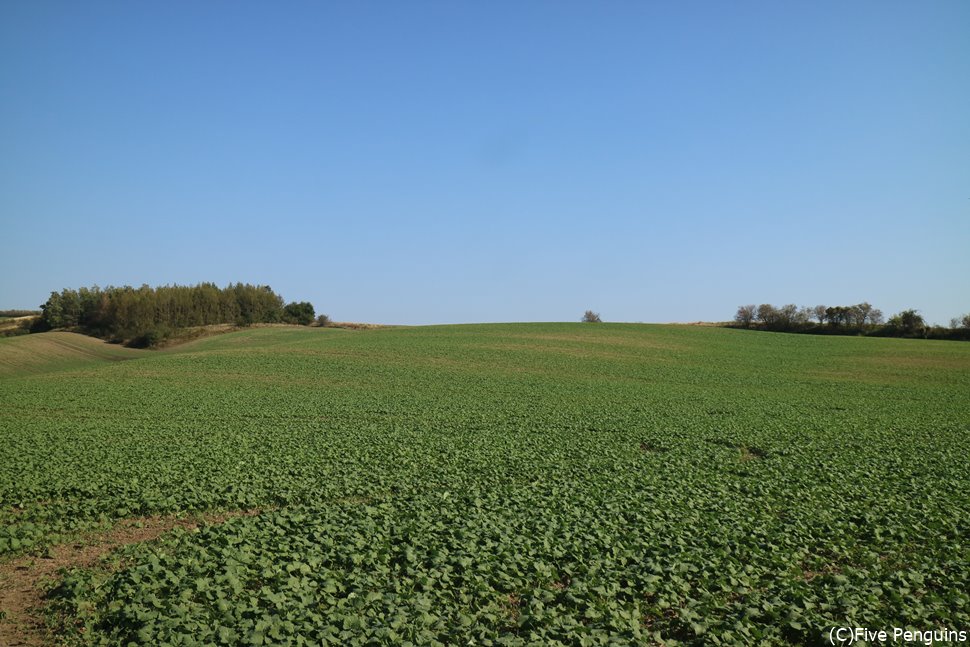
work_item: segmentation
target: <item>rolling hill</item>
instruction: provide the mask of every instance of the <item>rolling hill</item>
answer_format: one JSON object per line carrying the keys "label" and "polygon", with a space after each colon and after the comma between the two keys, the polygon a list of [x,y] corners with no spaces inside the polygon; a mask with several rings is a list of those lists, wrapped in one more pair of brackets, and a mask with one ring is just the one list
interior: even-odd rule
{"label": "rolling hill", "polygon": [[7,338],[0,338],[0,379],[30,374],[89,367],[104,363],[132,359],[143,355],[144,351],[126,348],[91,337],[71,332],[50,332]]}

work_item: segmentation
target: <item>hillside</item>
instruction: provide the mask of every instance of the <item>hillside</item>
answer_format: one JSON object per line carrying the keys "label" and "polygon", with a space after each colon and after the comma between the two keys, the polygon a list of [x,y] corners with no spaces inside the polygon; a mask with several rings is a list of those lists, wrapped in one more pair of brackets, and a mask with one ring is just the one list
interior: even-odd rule
{"label": "hillside", "polygon": [[87,361],[98,370],[8,374],[0,388],[0,555],[35,551],[124,519],[157,525],[160,516],[241,510],[245,515],[170,535],[151,545],[129,547],[120,565],[76,571],[54,599],[63,634],[113,644],[297,642],[352,644],[652,644],[820,644],[827,628],[834,626],[970,626],[970,464],[970,345],[935,341],[772,334],[696,326],[612,324],[503,324],[400,328],[358,331],[317,328],[256,328],[207,338],[168,350],[144,353],[82,343],[140,360],[110,363],[103,357],[50,360],[47,367]]}
{"label": "hillside", "polygon": [[52,371],[82,368],[109,362],[131,359],[142,356],[145,352],[126,348],[84,335],[67,332],[49,332],[8,338],[0,338],[0,378],[4,378]]}

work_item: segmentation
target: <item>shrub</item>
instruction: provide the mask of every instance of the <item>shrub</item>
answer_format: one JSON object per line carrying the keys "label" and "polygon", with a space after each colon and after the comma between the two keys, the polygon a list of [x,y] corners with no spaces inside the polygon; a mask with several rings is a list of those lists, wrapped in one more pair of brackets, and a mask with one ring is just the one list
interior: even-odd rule
{"label": "shrub", "polygon": [[599,314],[591,310],[587,310],[582,318],[582,322],[589,323],[600,323],[602,322],[601,318]]}
{"label": "shrub", "polygon": [[314,308],[312,304],[308,302],[292,302],[283,307],[282,321],[286,323],[302,325],[310,325],[314,320]]}
{"label": "shrub", "polygon": [[171,336],[171,329],[163,325],[158,325],[144,331],[130,339],[126,345],[133,348],[152,348],[156,347]]}

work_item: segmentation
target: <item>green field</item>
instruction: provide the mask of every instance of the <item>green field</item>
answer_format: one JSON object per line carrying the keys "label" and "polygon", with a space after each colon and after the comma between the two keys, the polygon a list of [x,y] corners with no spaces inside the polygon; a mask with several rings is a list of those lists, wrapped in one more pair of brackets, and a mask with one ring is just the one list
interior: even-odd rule
{"label": "green field", "polygon": [[261,328],[209,338],[164,351],[109,352],[49,358],[36,368],[23,359],[23,344],[44,341],[45,335],[0,340],[0,552],[9,559],[125,518],[218,509],[261,511],[127,548],[109,567],[69,571],[52,598],[67,639],[100,644],[570,644],[822,644],[830,626],[970,629],[970,343],[776,334],[703,327],[611,324],[507,324],[360,330]]}

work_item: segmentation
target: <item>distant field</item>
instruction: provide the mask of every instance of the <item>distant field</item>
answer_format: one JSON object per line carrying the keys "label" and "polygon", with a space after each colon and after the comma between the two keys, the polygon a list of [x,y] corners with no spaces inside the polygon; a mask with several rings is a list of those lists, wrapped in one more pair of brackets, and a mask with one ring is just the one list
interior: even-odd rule
{"label": "distant field", "polygon": [[36,317],[32,316],[10,316],[0,315],[0,338],[9,335],[20,334],[25,333],[24,326],[29,324]]}
{"label": "distant field", "polygon": [[829,627],[970,628],[970,343],[775,334],[705,327],[608,324],[507,324],[366,330],[259,328],[212,337],[162,351],[133,351],[63,333],[0,340],[0,549],[12,579],[19,555],[134,517],[159,526],[165,515],[221,510],[221,515],[124,550],[121,559],[70,571],[52,598],[62,638],[105,644],[298,644],[301,637],[313,644],[822,644]]}

